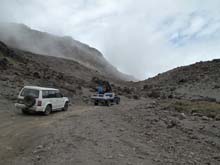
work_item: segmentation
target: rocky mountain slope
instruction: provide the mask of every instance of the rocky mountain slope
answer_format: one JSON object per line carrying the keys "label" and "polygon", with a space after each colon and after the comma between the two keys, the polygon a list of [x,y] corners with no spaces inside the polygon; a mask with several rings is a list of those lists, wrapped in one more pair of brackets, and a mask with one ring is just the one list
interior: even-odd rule
{"label": "rocky mountain slope", "polygon": [[[135,83],[120,81],[108,75],[104,76],[95,70],[86,67],[75,61],[61,58],[39,55],[8,47],[4,43],[0,42],[0,130],[1,134],[0,139],[0,164],[77,164],[81,165],[88,164],[123,164],[127,165],[136,164],[168,165],[173,164],[178,164],[182,165],[189,164],[219,164],[220,160],[220,136],[219,132],[220,126],[220,104],[215,102],[209,102],[215,99],[213,94],[219,92],[219,70],[220,60],[199,63],[189,66],[181,67],[159,75],[155,77],[142,82]],[[63,112],[53,113],[49,116],[44,117],[39,114],[33,115],[23,115],[14,107],[13,99],[16,99],[17,94],[24,85],[35,85],[57,87],[66,95],[70,97],[73,104],[69,107],[69,111]],[[113,89],[117,91],[121,96],[121,104],[108,107],[104,106],[94,106],[88,103],[91,92],[93,92],[99,80],[108,80],[114,85]],[[186,98],[190,99],[194,99],[194,101],[185,100]],[[209,101],[199,101],[205,99]]]}
{"label": "rocky mountain slope", "polygon": [[9,46],[15,48],[32,52],[37,54],[41,54],[49,56],[60,57],[73,60],[78,62],[83,65],[98,72],[103,75],[108,75],[119,79],[126,80],[134,80],[134,78],[130,76],[124,74],[120,72],[105,59],[102,54],[98,50],[91,47],[87,45],[75,40],[70,37],[60,37],[50,34],[34,30],[22,24],[10,23],[0,23],[0,40],[7,44]]}
{"label": "rocky mountain slope", "polygon": [[66,95],[71,98],[74,97],[74,101],[78,100],[83,101],[88,101],[90,95],[95,89],[99,80],[107,80],[114,85],[116,89],[124,83],[126,82],[115,79],[111,77],[105,76],[94,70],[90,69],[79,63],[74,61],[61,58],[53,57],[53,58],[46,56],[34,54],[32,53],[10,48],[6,45],[0,41],[0,73],[1,71],[0,80],[0,97],[2,97],[10,100],[16,99],[17,95],[21,88],[25,85],[34,85],[59,88]]}
{"label": "rocky mountain slope", "polygon": [[216,59],[216,60],[204,62],[199,62],[195,64],[187,66],[177,68],[164,73],[160,74],[155,77],[146,80],[141,82],[136,83],[136,87],[138,87],[142,95],[147,96],[166,98],[183,98],[193,100],[203,100],[216,101],[220,101],[220,59]]}

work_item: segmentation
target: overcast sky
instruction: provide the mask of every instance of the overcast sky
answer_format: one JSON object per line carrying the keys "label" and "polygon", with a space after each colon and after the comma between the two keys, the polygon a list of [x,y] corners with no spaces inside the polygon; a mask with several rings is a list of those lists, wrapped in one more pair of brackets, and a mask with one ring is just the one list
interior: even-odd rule
{"label": "overcast sky", "polygon": [[175,67],[193,63],[199,61],[220,58],[220,0],[1,0],[0,11],[0,21],[16,22],[23,23],[35,29],[48,32],[59,35],[69,35],[76,39],[86,43],[100,50],[109,61],[121,71],[135,76],[140,79],[144,79]]}

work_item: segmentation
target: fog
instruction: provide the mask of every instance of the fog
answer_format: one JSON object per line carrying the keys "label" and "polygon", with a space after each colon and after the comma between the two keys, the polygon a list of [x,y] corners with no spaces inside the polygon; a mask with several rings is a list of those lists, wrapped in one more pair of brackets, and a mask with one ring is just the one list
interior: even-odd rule
{"label": "fog", "polygon": [[71,36],[98,49],[104,54],[105,58],[109,61],[121,71],[135,76],[140,79],[144,79],[150,77],[178,66],[185,65],[204,60],[209,60],[220,57],[219,53],[220,49],[219,45],[220,41],[220,1],[216,0],[209,1],[203,0],[143,0],[134,1],[130,0],[50,0],[46,1],[40,0],[2,0],[0,8],[1,13],[0,18],[0,22],[12,22],[23,23],[35,29],[62,36]]}

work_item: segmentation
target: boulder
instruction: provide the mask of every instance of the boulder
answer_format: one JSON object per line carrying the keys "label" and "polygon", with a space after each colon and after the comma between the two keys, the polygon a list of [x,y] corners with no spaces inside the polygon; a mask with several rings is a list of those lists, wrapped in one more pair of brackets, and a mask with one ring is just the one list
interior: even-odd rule
{"label": "boulder", "polygon": [[33,75],[34,78],[40,79],[41,77],[39,73],[40,72],[34,72]]}
{"label": "boulder", "polygon": [[155,98],[159,98],[160,96],[160,92],[156,90],[152,90],[148,95],[148,97]]}
{"label": "boulder", "polygon": [[216,121],[220,121],[220,114],[218,115],[216,115],[215,118]]}
{"label": "boulder", "polygon": [[0,69],[4,69],[3,70],[7,69],[9,65],[9,60],[8,62],[7,58],[4,58],[0,59]]}

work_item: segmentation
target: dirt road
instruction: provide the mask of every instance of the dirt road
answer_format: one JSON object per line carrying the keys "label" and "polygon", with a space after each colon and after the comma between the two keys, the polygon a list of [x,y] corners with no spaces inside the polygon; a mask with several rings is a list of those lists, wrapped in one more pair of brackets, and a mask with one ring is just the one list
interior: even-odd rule
{"label": "dirt road", "polygon": [[[90,106],[78,106],[74,105],[66,112],[58,112],[46,117],[38,115],[23,115],[14,111],[2,111],[1,116],[1,123],[0,130],[1,134],[0,139],[0,159],[3,164],[83,164],[119,164],[145,164],[151,161],[145,158],[145,153],[136,153],[135,146],[129,145],[127,141],[135,141],[135,137],[131,133],[136,129],[127,125],[121,118],[120,109],[125,108],[129,108],[137,103],[129,102],[133,104],[123,104],[119,106],[106,107],[102,106],[98,107]],[[137,145],[141,146],[142,145],[137,142]],[[142,146],[143,150],[147,146]],[[12,104],[9,108],[13,109]]]}
{"label": "dirt road", "polygon": [[126,165],[167,164],[219,164],[220,157],[219,153],[220,149],[219,131],[220,125],[218,121],[204,121],[196,118],[188,117],[182,120],[177,120],[179,115],[159,108],[154,100],[131,100],[125,99],[120,106],[115,105],[110,107],[86,105],[72,105],[68,112],[60,112],[54,113],[49,116],[31,115],[23,115],[17,112],[13,108],[13,104],[10,104],[6,101],[1,101],[0,122],[0,164],[60,164],[77,164],[81,165],[114,164]]}

